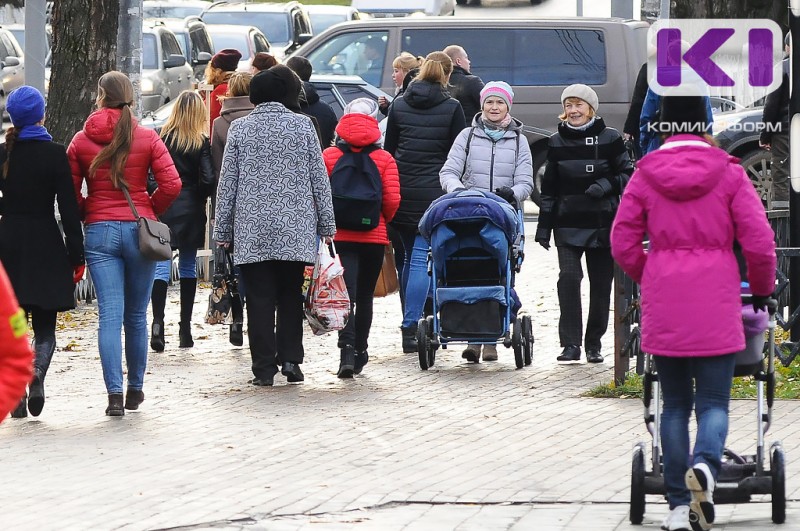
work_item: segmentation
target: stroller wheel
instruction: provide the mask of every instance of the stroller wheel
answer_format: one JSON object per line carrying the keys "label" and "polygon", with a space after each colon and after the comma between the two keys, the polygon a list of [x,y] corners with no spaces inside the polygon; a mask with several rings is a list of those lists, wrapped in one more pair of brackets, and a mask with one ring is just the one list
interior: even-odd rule
{"label": "stroller wheel", "polygon": [[630,522],[634,525],[640,525],[643,521],[645,510],[645,474],[644,443],[638,442],[634,448],[633,452],[630,499]]}
{"label": "stroller wheel", "polygon": [[523,351],[524,365],[529,366],[532,362],[532,351],[534,342],[534,338],[532,330],[532,323],[530,315],[525,315],[522,317]]}
{"label": "stroller wheel", "polygon": [[422,319],[418,322],[417,337],[419,361],[421,370],[426,370],[430,367],[428,351],[430,350],[430,340],[428,327],[429,327],[427,319]]}
{"label": "stroller wheel", "polygon": [[523,351],[523,342],[522,331],[523,327],[521,318],[517,318],[513,323],[512,334],[512,345],[514,353],[516,368],[519,369],[523,368],[524,364]]}
{"label": "stroller wheel", "polygon": [[771,496],[772,504],[772,521],[777,524],[781,524],[785,522],[786,510],[785,485],[785,455],[782,446],[778,443],[773,443],[771,457],[771,466],[772,488]]}

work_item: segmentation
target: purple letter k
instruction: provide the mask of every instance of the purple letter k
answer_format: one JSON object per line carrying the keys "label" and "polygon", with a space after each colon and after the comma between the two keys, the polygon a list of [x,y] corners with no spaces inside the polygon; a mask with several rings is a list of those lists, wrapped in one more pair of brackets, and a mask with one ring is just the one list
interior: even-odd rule
{"label": "purple letter k", "polygon": [[734,29],[728,28],[714,28],[706,31],[703,35],[683,56],[684,61],[710,86],[720,87],[727,86],[732,86],[736,83],[730,77],[711,60],[711,56],[734,34]]}

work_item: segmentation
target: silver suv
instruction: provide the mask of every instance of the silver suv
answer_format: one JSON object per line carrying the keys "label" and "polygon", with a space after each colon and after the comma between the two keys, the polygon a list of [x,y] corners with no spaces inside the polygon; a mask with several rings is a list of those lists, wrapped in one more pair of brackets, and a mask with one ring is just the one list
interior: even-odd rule
{"label": "silver suv", "polygon": [[175,35],[181,48],[182,53],[193,70],[195,80],[200,81],[204,78],[204,73],[207,63],[211,60],[214,53],[214,45],[205,25],[198,16],[189,16],[183,19],[165,19],[165,24]]}
{"label": "silver suv", "polygon": [[0,108],[5,117],[5,110],[6,98],[9,93],[16,88],[24,84],[25,77],[24,70],[24,59],[23,50],[14,36],[11,31],[4,27],[0,27],[0,66],[2,69],[2,85],[0,88]]}
{"label": "silver suv", "polygon": [[143,25],[142,48],[142,78],[141,82],[142,100],[142,112],[152,111],[175,98],[184,90],[192,88],[194,74],[192,68],[188,65],[175,35],[166,27],[162,21],[148,21]]}

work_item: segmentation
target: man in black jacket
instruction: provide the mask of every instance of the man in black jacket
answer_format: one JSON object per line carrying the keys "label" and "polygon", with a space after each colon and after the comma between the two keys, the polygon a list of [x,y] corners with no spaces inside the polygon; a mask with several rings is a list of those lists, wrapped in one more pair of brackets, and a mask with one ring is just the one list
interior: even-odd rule
{"label": "man in black jacket", "polygon": [[334,111],[329,105],[321,100],[314,86],[310,82],[312,67],[310,63],[305,57],[293,56],[286,61],[286,65],[296,73],[302,81],[303,87],[303,91],[300,98],[300,110],[304,113],[312,116],[317,119],[321,137],[322,150],[333,145],[335,130],[338,121]]}
{"label": "man in black jacket", "polygon": [[453,71],[449,80],[450,95],[461,103],[465,116],[466,125],[471,125],[473,119],[477,113],[481,112],[480,101],[480,91],[484,88],[484,83],[479,76],[473,75],[470,71],[470,62],[466,51],[460,45],[450,45],[443,50],[451,59],[453,63]]}
{"label": "man in black jacket", "polygon": [[[783,74],[781,86],[766,97],[762,120],[766,127],[761,131],[759,146],[772,152],[771,174],[773,182],[772,187],[771,207],[778,208],[788,208],[789,194],[789,75],[790,59],[787,57],[783,62]],[[788,55],[790,51],[789,34],[787,34],[785,42],[785,49]]]}

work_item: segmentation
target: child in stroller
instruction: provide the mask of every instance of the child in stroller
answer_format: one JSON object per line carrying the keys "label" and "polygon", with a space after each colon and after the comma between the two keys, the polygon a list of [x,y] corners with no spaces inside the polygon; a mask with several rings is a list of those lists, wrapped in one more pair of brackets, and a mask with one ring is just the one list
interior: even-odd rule
{"label": "child in stroller", "polygon": [[531,363],[533,337],[530,316],[520,318],[516,315],[521,305],[513,289],[514,275],[522,263],[524,237],[521,211],[515,211],[506,200],[492,193],[475,190],[468,190],[447,194],[433,202],[420,221],[420,233],[430,245],[429,261],[433,290],[433,314],[419,321],[418,340],[421,367],[424,371],[435,362],[435,349],[453,342],[496,345],[501,340],[506,347],[514,347],[515,359],[518,368]]}

